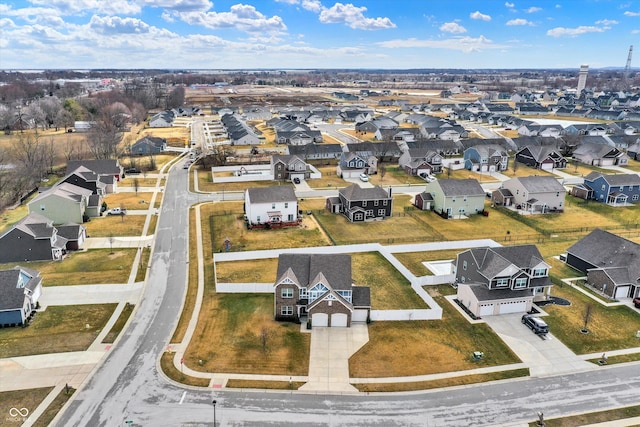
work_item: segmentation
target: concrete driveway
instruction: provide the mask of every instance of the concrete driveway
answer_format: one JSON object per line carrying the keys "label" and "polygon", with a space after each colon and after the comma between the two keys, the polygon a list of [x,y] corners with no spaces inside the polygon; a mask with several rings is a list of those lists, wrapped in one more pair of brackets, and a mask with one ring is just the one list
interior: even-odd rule
{"label": "concrete driveway", "polygon": [[529,367],[531,376],[536,377],[579,372],[597,369],[597,366],[580,358],[550,333],[544,338],[533,333],[528,327],[521,323],[522,313],[494,316],[487,316],[483,319],[500,337],[522,361]]}

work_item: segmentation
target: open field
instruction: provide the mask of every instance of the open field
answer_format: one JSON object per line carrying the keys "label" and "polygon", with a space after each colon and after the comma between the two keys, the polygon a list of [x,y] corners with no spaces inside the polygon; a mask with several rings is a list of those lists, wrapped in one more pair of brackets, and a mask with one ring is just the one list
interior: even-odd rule
{"label": "open field", "polygon": [[352,254],[352,270],[353,282],[357,285],[371,287],[371,303],[372,309],[377,310],[420,309],[429,308],[425,302],[419,297],[411,287],[410,282],[406,279],[378,252],[373,252],[369,253],[360,253]]}
{"label": "open field", "polygon": [[298,247],[321,246],[329,244],[326,240],[314,221],[305,216],[302,226],[279,229],[247,229],[243,217],[243,202],[220,202],[206,205],[202,207],[203,218],[209,218],[211,224],[214,253],[224,251],[224,242],[227,237],[231,240],[231,251],[247,250],[274,249],[284,247]]}
{"label": "open field", "polygon": [[[61,261],[43,261],[23,262],[18,264],[39,271],[43,279],[43,286],[55,286],[112,283],[127,283],[132,263],[137,249],[133,248],[114,250],[112,254],[109,249],[96,249],[78,252],[71,252]],[[0,264],[0,269],[13,268],[17,263]]]}
{"label": "open field", "polygon": [[[449,286],[426,287],[426,289],[443,309],[443,320],[426,321],[374,322],[369,325],[369,342],[350,358],[350,376],[355,378],[421,375],[464,370],[488,366],[502,365],[520,362],[514,354],[486,324],[470,324],[442,296],[455,290]],[[475,351],[483,351],[486,357],[479,361],[474,361],[471,354]]]}
{"label": "open field", "polygon": [[36,409],[54,388],[55,387],[44,387],[31,389],[17,390],[0,392],[0,413],[2,417],[1,419],[5,426],[12,425],[18,426],[23,424],[23,417],[17,417],[15,421],[9,415],[11,408],[27,408],[29,415]]}
{"label": "open field", "polygon": [[90,221],[83,224],[86,228],[88,237],[108,237],[141,236],[146,218],[146,215],[107,215],[99,218],[94,218]]}
{"label": "open field", "polygon": [[80,351],[84,351],[90,346],[111,316],[117,304],[98,304],[90,305],[49,306],[44,312],[39,312],[29,326],[25,328],[20,327],[0,329],[0,358],[4,358],[40,354]]}

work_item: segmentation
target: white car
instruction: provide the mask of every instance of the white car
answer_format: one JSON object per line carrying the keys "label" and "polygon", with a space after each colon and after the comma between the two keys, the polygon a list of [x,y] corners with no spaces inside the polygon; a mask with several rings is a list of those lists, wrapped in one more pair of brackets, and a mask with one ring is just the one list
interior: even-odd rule
{"label": "white car", "polygon": [[368,182],[369,180],[369,178],[367,174],[363,173],[359,175],[360,180],[363,182]]}

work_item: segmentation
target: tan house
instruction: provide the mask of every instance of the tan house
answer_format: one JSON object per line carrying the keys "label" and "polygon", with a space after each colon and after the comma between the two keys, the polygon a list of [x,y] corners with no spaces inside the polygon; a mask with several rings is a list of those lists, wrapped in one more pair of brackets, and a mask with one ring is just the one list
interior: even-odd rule
{"label": "tan house", "polygon": [[[560,212],[564,210],[564,206],[566,191],[562,184],[554,177],[550,176],[529,176],[527,177],[516,177],[503,182],[501,188],[495,191],[492,195],[494,202],[506,206],[513,205],[518,209],[533,213],[539,213]],[[506,194],[510,194],[510,198],[504,197]]]}

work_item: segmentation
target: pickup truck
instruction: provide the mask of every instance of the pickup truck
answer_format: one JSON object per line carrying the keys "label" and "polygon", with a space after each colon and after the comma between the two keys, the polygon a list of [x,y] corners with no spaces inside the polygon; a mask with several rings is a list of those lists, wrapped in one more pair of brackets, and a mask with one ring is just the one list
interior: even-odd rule
{"label": "pickup truck", "polygon": [[126,209],[123,209],[119,207],[117,207],[115,208],[110,209],[107,211],[107,215],[124,215],[127,213]]}

